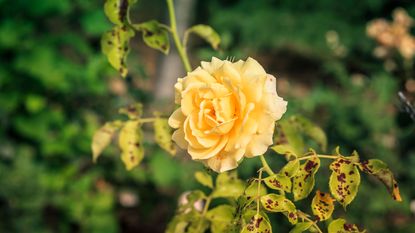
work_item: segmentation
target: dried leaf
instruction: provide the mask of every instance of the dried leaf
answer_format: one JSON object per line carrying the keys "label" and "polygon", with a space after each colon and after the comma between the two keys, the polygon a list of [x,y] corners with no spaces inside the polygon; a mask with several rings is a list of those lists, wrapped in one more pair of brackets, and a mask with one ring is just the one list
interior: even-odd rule
{"label": "dried leaf", "polygon": [[398,201],[402,201],[400,194],[399,188],[393,174],[389,169],[387,165],[382,161],[377,159],[372,159],[370,160],[361,162],[358,167],[360,168],[360,170],[366,173],[374,176],[378,179],[384,184],[394,200]]}
{"label": "dried leaf", "polygon": [[317,191],[312,201],[311,207],[314,215],[317,216],[318,220],[321,221],[330,218],[334,210],[334,200],[329,193],[325,193],[323,192]]}

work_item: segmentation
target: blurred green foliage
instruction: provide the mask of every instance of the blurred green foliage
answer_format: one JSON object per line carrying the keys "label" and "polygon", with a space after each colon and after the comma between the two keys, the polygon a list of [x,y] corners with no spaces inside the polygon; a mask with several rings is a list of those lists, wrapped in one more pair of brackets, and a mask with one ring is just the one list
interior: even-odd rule
{"label": "blurred green foliage", "polygon": [[[105,121],[110,120],[118,107],[133,99],[144,101],[151,99],[148,93],[131,88],[130,96],[122,97],[112,94],[107,86],[109,78],[116,75],[100,51],[100,36],[111,27],[103,14],[103,1],[61,0],[8,1],[0,0],[0,232],[162,232],[173,213],[179,194],[196,186],[192,172],[202,165],[187,162],[180,158],[170,159],[164,152],[147,144],[149,156],[141,167],[127,173],[118,158],[119,152],[114,147],[105,152],[97,165],[92,165],[90,146],[93,132]],[[356,148],[363,158],[378,158],[384,160],[396,174],[402,190],[403,205],[390,201],[386,191],[376,181],[364,180],[356,200],[348,209],[347,215],[351,222],[362,224],[371,232],[415,232],[414,215],[409,209],[409,203],[415,196],[415,147],[414,124],[407,115],[397,112],[395,104],[396,92],[403,87],[397,72],[386,72],[381,62],[370,55],[375,44],[365,37],[365,22],[377,17],[388,17],[395,7],[402,6],[414,17],[415,4],[410,1],[298,1],[213,0],[197,2],[195,23],[209,24],[221,34],[224,56],[257,56],[270,62],[266,69],[294,74],[289,83],[307,83],[309,91],[299,98],[294,89],[285,90],[289,103],[289,115],[301,113],[317,121],[328,132],[329,148],[339,145],[346,149],[345,154]],[[144,5],[137,10],[141,13],[156,14],[148,17],[162,19],[163,1],[142,1]],[[336,55],[326,42],[327,31],[335,31],[347,52],[341,56]],[[259,166],[257,160],[246,160],[241,166],[241,177],[251,177]],[[279,232],[287,232],[290,227],[284,218],[277,218],[271,222]],[[206,59],[213,55],[212,51],[192,44],[200,58]],[[136,198],[136,204],[129,205],[121,197],[126,194]],[[274,157],[271,165],[278,169],[283,163],[282,159]],[[130,68],[132,73],[143,73],[140,63]],[[129,60],[136,62],[140,57],[132,52]],[[319,186],[324,187],[325,180],[317,180]],[[289,64],[282,67],[273,67],[277,63]],[[125,81],[131,85],[131,77]],[[268,156],[276,156],[273,151]]]}

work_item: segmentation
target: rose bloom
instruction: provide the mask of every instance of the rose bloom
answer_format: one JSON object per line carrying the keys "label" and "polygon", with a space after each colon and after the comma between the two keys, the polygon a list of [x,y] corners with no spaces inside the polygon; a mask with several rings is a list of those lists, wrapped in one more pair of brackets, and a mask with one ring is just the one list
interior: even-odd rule
{"label": "rose bloom", "polygon": [[266,73],[262,66],[255,59],[249,58],[245,61],[240,60],[236,62],[223,61],[213,57],[211,62],[202,62],[200,66],[183,78],[179,78],[175,86],[176,92],[175,103],[181,106],[169,117],[169,125],[176,129],[171,138],[182,148],[186,149],[193,159],[201,161],[215,171],[222,172],[236,168],[243,157],[252,157],[264,154],[273,142],[273,134],[275,126],[275,121],[279,120],[286,110],[287,102],[277,95],[276,88],[276,78]]}

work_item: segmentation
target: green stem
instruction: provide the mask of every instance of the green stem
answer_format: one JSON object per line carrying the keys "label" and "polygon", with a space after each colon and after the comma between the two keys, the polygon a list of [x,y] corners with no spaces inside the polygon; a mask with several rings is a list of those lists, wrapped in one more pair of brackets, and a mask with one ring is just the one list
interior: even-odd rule
{"label": "green stem", "polygon": [[177,50],[182,61],[186,71],[189,72],[191,71],[191,66],[187,55],[182,44],[178,35],[176,21],[174,5],[173,0],[166,0],[167,2],[169,14],[170,22],[171,33],[173,37]]}
{"label": "green stem", "polygon": [[302,157],[297,160],[301,161],[299,160],[304,160],[315,157],[316,156],[320,158],[332,159],[336,159],[340,157],[336,155],[310,155],[308,156]]}
{"label": "green stem", "polygon": [[262,167],[259,171],[259,177],[258,181],[257,194],[256,200],[257,206],[257,215],[259,214],[260,204],[259,206],[260,198],[260,189],[261,185],[260,187],[262,180]]}
{"label": "green stem", "polygon": [[[206,199],[206,201],[201,215],[201,219],[204,219],[207,212],[209,208],[212,198],[212,197],[210,194]],[[200,229],[202,221],[199,221],[197,228],[197,231],[195,232],[200,232]]]}
{"label": "green stem", "polygon": [[273,175],[275,174],[270,167],[265,159],[263,155],[260,156],[260,157],[263,167],[265,170],[269,175]]}
{"label": "green stem", "polygon": [[307,221],[311,222],[315,228],[316,228],[319,233],[323,233],[322,231],[317,224],[316,221],[314,221],[307,217],[307,215],[301,211],[298,211],[298,215],[301,219],[302,218]]}

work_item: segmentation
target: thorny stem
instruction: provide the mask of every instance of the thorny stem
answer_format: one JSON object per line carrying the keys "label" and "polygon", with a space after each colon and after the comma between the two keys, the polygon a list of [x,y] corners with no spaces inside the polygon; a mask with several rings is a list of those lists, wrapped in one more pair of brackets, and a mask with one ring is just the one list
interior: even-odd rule
{"label": "thorny stem", "polygon": [[170,26],[171,30],[170,31],[173,37],[177,50],[182,61],[186,71],[189,72],[191,71],[191,66],[187,55],[182,44],[178,35],[176,21],[174,5],[173,0],[166,0],[167,2],[169,15],[170,21]]}
{"label": "thorny stem", "polygon": [[273,175],[275,174],[270,167],[265,159],[266,158],[262,155],[260,155],[260,157],[263,167],[265,170],[269,175]]}
{"label": "thorny stem", "polygon": [[334,159],[336,159],[340,157],[336,155],[321,155],[317,154],[317,155],[311,155],[299,158],[298,159],[299,161],[304,160],[315,157],[316,156],[319,158]]}
{"label": "thorny stem", "polygon": [[298,211],[298,214],[300,218],[302,218],[307,221],[311,222],[315,228],[316,228],[319,233],[323,233],[322,231],[317,224],[316,221],[314,221],[307,217],[307,215],[301,211]]}

